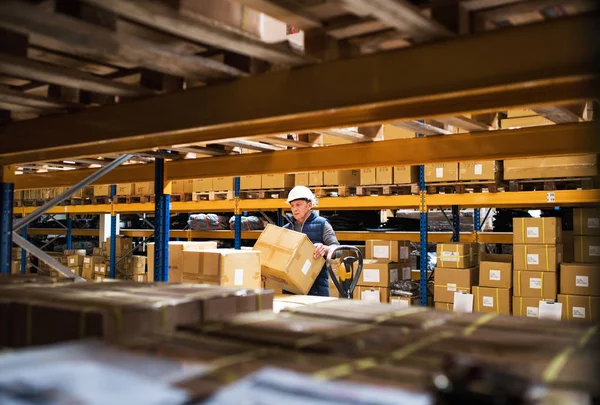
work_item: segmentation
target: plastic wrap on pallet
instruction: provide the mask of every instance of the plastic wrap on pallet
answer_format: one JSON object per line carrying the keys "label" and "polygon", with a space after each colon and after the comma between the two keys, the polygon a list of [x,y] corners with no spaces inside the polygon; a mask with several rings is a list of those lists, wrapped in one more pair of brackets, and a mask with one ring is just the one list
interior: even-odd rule
{"label": "plastic wrap on pallet", "polygon": [[189,216],[188,223],[190,229],[196,231],[219,230],[225,230],[229,229],[229,218],[215,214],[193,214]]}
{"label": "plastic wrap on pallet", "polygon": [[[241,217],[241,227],[242,231],[257,230],[263,230],[266,225],[265,221],[261,218],[254,216],[248,216],[244,217]],[[235,219],[233,216],[229,221],[229,226],[232,231],[234,226]]]}

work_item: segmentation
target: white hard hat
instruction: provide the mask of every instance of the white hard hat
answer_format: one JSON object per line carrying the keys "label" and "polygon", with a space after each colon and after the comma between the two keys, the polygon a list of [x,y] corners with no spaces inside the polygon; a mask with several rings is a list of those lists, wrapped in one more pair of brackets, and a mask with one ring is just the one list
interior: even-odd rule
{"label": "white hard hat", "polygon": [[314,195],[310,189],[304,186],[295,186],[290,192],[287,199],[288,204],[295,200],[304,199],[316,204],[316,199]]}

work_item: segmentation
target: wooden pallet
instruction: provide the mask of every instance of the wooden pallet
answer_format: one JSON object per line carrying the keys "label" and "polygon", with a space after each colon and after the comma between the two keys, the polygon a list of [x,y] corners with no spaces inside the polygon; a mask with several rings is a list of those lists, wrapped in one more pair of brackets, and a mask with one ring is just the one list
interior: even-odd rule
{"label": "wooden pallet", "polygon": [[62,202],[61,205],[86,205],[92,204],[92,200],[88,197],[84,198],[78,197],[73,197]]}
{"label": "wooden pallet", "polygon": [[327,197],[345,197],[349,196],[356,195],[356,187],[340,186],[325,186],[321,187],[312,187],[310,188],[313,192],[317,198]]}
{"label": "wooden pallet", "polygon": [[509,187],[510,191],[536,191],[541,190],[545,191],[564,190],[588,190],[594,188],[594,184],[598,182],[596,178],[588,177],[583,178],[564,178],[542,179],[529,179],[509,180]]}
{"label": "wooden pallet", "polygon": [[234,192],[231,190],[227,191],[218,191],[200,192],[196,192],[192,193],[193,201],[204,201],[209,200],[207,201],[224,200],[233,200],[234,196]]}
{"label": "wooden pallet", "polygon": [[240,197],[244,199],[268,199],[273,198],[277,199],[282,198],[286,198],[291,190],[287,189],[264,189],[259,190],[240,190]]}
{"label": "wooden pallet", "polygon": [[356,187],[356,196],[374,196],[383,195],[387,196],[392,195],[404,195],[419,194],[419,188],[418,184],[403,184],[399,185],[365,185]]}
{"label": "wooden pallet", "polygon": [[427,190],[429,194],[454,194],[477,193],[483,193],[488,192],[493,193],[505,191],[506,188],[504,184],[496,180],[490,180],[488,181],[463,181],[443,183],[427,183]]}
{"label": "wooden pallet", "polygon": [[95,196],[90,198],[92,204],[96,205],[97,204],[109,204],[110,202],[110,197],[106,196]]}
{"label": "wooden pallet", "polygon": [[44,200],[23,200],[22,202],[22,206],[39,206],[43,205],[46,201]]}
{"label": "wooden pallet", "polygon": [[139,203],[143,203],[154,202],[154,196],[146,195],[142,196],[117,196],[115,202],[119,204]]}
{"label": "wooden pallet", "polygon": [[185,193],[183,194],[171,194],[170,198],[172,202],[186,202],[193,201],[193,193]]}

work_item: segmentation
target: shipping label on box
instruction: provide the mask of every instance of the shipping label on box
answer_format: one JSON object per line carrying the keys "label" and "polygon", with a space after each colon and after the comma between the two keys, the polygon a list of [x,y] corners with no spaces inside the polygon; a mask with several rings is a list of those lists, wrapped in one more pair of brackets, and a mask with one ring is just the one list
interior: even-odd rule
{"label": "shipping label on box", "polygon": [[434,300],[437,302],[445,302],[454,303],[454,292],[461,292],[470,293],[472,286],[476,285],[478,280],[478,269],[474,267],[467,269],[456,269],[437,267],[435,271],[434,288]]}
{"label": "shipping label on box", "polygon": [[458,181],[459,177],[458,162],[454,163],[446,163],[428,164],[424,165],[425,175],[425,182],[435,182]]}
{"label": "shipping label on box", "polygon": [[575,208],[573,211],[573,216],[574,234],[577,235],[596,236],[600,236],[600,207],[592,207],[590,208]]}
{"label": "shipping label on box", "polygon": [[399,268],[397,263],[391,263],[386,261],[382,261],[365,259],[363,263],[363,268],[358,284],[362,286],[372,286],[389,287],[390,283],[398,281]]}
{"label": "shipping label on box", "polygon": [[516,316],[533,318],[538,319],[539,317],[539,304],[542,299],[538,298],[530,297],[525,297],[513,296],[512,301],[513,315]]}
{"label": "shipping label on box", "polygon": [[309,173],[307,172],[298,172],[300,173],[295,173],[295,185],[297,186],[301,185],[302,186],[308,186],[310,185],[309,180]]}
{"label": "shipping label on box", "polygon": [[579,295],[600,296],[600,264],[593,264],[571,263],[572,264],[562,263],[560,271],[560,293],[568,295]]}
{"label": "shipping label on box", "polygon": [[515,296],[555,300],[558,292],[558,272],[530,271],[524,271],[516,270],[513,275],[514,283],[514,292]]}
{"label": "shipping label on box", "polygon": [[380,260],[388,260],[392,262],[410,262],[410,251],[411,247],[409,241],[396,241],[374,240],[368,240],[366,243],[366,248],[365,253],[367,259]]}
{"label": "shipping label on box", "polygon": [[213,191],[225,191],[234,190],[234,178],[232,177],[216,177],[214,178],[213,179]]}
{"label": "shipping label on box", "polygon": [[562,318],[571,321],[576,321],[590,323],[596,323],[600,322],[600,318],[599,314],[600,308],[600,297],[594,296],[571,295],[565,294],[558,294],[557,301],[562,304]]}
{"label": "shipping label on box", "polygon": [[376,181],[376,172],[375,168],[368,168],[364,169],[361,169],[360,174],[360,184],[363,185],[373,185],[377,184]]}
{"label": "shipping label on box", "polygon": [[562,223],[560,218],[549,217],[551,218],[513,218],[513,244],[541,244],[554,245],[562,243]]}
{"label": "shipping label on box", "polygon": [[512,289],[475,286],[472,287],[474,299],[474,310],[477,312],[488,312],[500,314],[511,314],[511,305]]}
{"label": "shipping label on box", "polygon": [[359,286],[357,285],[353,293],[353,299],[358,300],[369,301],[381,303],[385,303],[389,302],[389,288],[383,287],[371,287]]}
{"label": "shipping label on box", "polygon": [[213,191],[213,179],[211,178],[203,178],[201,179],[194,179],[193,182],[193,192],[200,192],[198,193]]}
{"label": "shipping label on box", "polygon": [[574,236],[574,247],[575,261],[579,263],[600,263],[600,236]]}
{"label": "shipping label on box", "polygon": [[442,267],[449,268],[469,268],[475,266],[479,263],[479,243],[437,243],[437,264]]}
{"label": "shipping label on box", "polygon": [[412,184],[418,182],[418,176],[419,166],[411,166],[403,165],[401,166],[394,166],[393,170],[393,174],[394,184]]}
{"label": "shipping label on box", "polygon": [[556,272],[562,260],[562,245],[513,245],[514,265],[514,270],[528,270]]}
{"label": "shipping label on box", "polygon": [[244,176],[240,176],[240,189],[245,190],[257,190],[262,188],[262,176],[260,175],[248,175]]}

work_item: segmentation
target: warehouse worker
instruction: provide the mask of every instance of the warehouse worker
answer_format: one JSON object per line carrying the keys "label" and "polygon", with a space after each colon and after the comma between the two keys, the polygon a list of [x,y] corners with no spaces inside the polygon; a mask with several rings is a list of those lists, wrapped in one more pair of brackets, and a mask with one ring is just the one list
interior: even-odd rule
{"label": "warehouse worker", "polygon": [[[311,210],[316,202],[314,194],[306,186],[296,186],[290,191],[287,201],[290,205],[293,216],[293,220],[283,227],[306,234],[311,241],[315,245],[314,258],[322,257],[327,255],[331,247],[339,244],[334,231],[331,225],[326,219],[319,216]],[[329,296],[329,285],[327,267],[324,265],[308,294],[318,296]]]}

